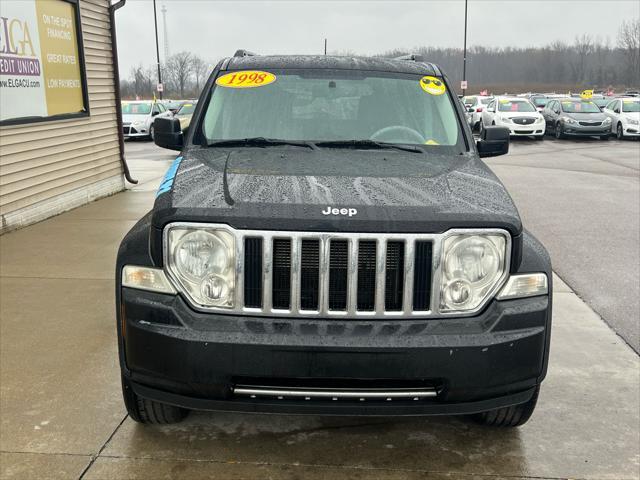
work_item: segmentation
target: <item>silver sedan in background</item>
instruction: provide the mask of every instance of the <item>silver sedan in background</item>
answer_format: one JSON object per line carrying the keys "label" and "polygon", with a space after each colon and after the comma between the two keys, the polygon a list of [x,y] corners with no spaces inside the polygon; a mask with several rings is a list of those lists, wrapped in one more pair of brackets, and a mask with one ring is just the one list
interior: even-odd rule
{"label": "silver sedan in background", "polygon": [[149,100],[150,101],[122,101],[122,113],[123,131],[125,138],[137,138],[142,137],[154,140],[154,129],[153,124],[156,117],[170,117],[173,115],[161,102]]}

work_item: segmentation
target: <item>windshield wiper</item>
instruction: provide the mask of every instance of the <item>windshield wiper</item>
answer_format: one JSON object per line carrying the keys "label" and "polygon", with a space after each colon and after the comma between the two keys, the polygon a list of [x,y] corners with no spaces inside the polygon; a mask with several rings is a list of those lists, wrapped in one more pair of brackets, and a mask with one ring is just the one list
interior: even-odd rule
{"label": "windshield wiper", "polygon": [[312,142],[304,141],[289,140],[260,137],[250,137],[252,138],[235,139],[217,140],[207,143],[207,147],[222,147],[247,146],[266,147],[288,145],[297,146],[314,149],[316,148]]}
{"label": "windshield wiper", "polygon": [[322,148],[351,148],[356,149],[361,148],[368,149],[366,148],[375,149],[392,149],[416,153],[424,153],[424,150],[416,146],[415,147],[392,143],[382,142],[365,139],[360,140],[339,140],[315,142],[315,145]]}

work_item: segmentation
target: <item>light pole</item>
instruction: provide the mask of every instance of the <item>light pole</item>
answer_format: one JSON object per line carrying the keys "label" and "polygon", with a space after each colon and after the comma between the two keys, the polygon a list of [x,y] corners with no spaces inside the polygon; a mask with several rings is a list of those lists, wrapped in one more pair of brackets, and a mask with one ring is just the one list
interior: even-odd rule
{"label": "light pole", "polygon": [[[157,64],[158,84],[162,84],[162,80],[161,71],[159,51],[158,34],[157,18],[156,9],[156,0],[153,0],[154,19],[155,33],[156,50],[157,58]],[[161,101],[163,97],[163,88],[158,91],[159,95]]]}
{"label": "light pole", "polygon": [[[468,4],[468,0],[465,0],[464,28],[464,37],[463,60],[463,71],[462,80],[464,85],[466,86],[466,63],[467,57],[466,59],[467,51],[467,18]],[[463,96],[466,95],[466,88],[463,88],[462,91]]]}

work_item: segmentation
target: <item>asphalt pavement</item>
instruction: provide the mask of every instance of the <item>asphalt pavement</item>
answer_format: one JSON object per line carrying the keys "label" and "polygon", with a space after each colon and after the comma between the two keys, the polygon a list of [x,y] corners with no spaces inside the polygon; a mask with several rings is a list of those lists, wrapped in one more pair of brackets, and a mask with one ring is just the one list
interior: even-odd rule
{"label": "asphalt pavement", "polygon": [[550,252],[555,272],[611,326],[636,352],[640,352],[640,143],[633,140],[566,139],[558,140],[547,138],[543,143],[521,138],[512,141],[509,155],[486,160],[489,165],[505,184],[517,205],[526,228],[539,238]]}

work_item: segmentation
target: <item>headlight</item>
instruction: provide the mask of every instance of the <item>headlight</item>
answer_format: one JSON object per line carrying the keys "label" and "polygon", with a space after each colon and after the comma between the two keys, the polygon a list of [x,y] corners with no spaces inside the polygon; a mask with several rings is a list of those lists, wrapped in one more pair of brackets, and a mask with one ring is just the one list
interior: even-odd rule
{"label": "headlight", "polygon": [[460,312],[471,311],[479,307],[492,292],[496,288],[504,281],[506,274],[506,267],[507,241],[505,236],[500,234],[483,235],[477,234],[450,235],[444,242],[442,261],[442,279],[440,289],[440,312]]}
{"label": "headlight", "polygon": [[142,121],[137,120],[132,123],[133,126],[140,126],[144,125],[144,122]]}
{"label": "headlight", "polygon": [[540,116],[536,118],[535,123],[542,123],[544,122],[544,118],[541,116]]}
{"label": "headlight", "polygon": [[511,122],[510,118],[503,116],[497,116],[498,120],[504,123],[511,123]]}
{"label": "headlight", "polygon": [[610,117],[608,117],[603,121],[603,125],[610,125],[612,121]]}
{"label": "headlight", "polygon": [[183,292],[199,305],[232,308],[234,304],[235,282],[235,240],[231,234],[223,230],[174,227],[168,230],[165,244],[166,250],[167,266],[170,276],[178,285]]}
{"label": "headlight", "polygon": [[577,121],[572,118],[568,117],[564,117],[563,119],[565,123],[573,125],[577,125],[578,123]]}
{"label": "headlight", "polygon": [[639,121],[635,119],[627,117],[627,122],[632,125],[638,125],[639,123]]}

